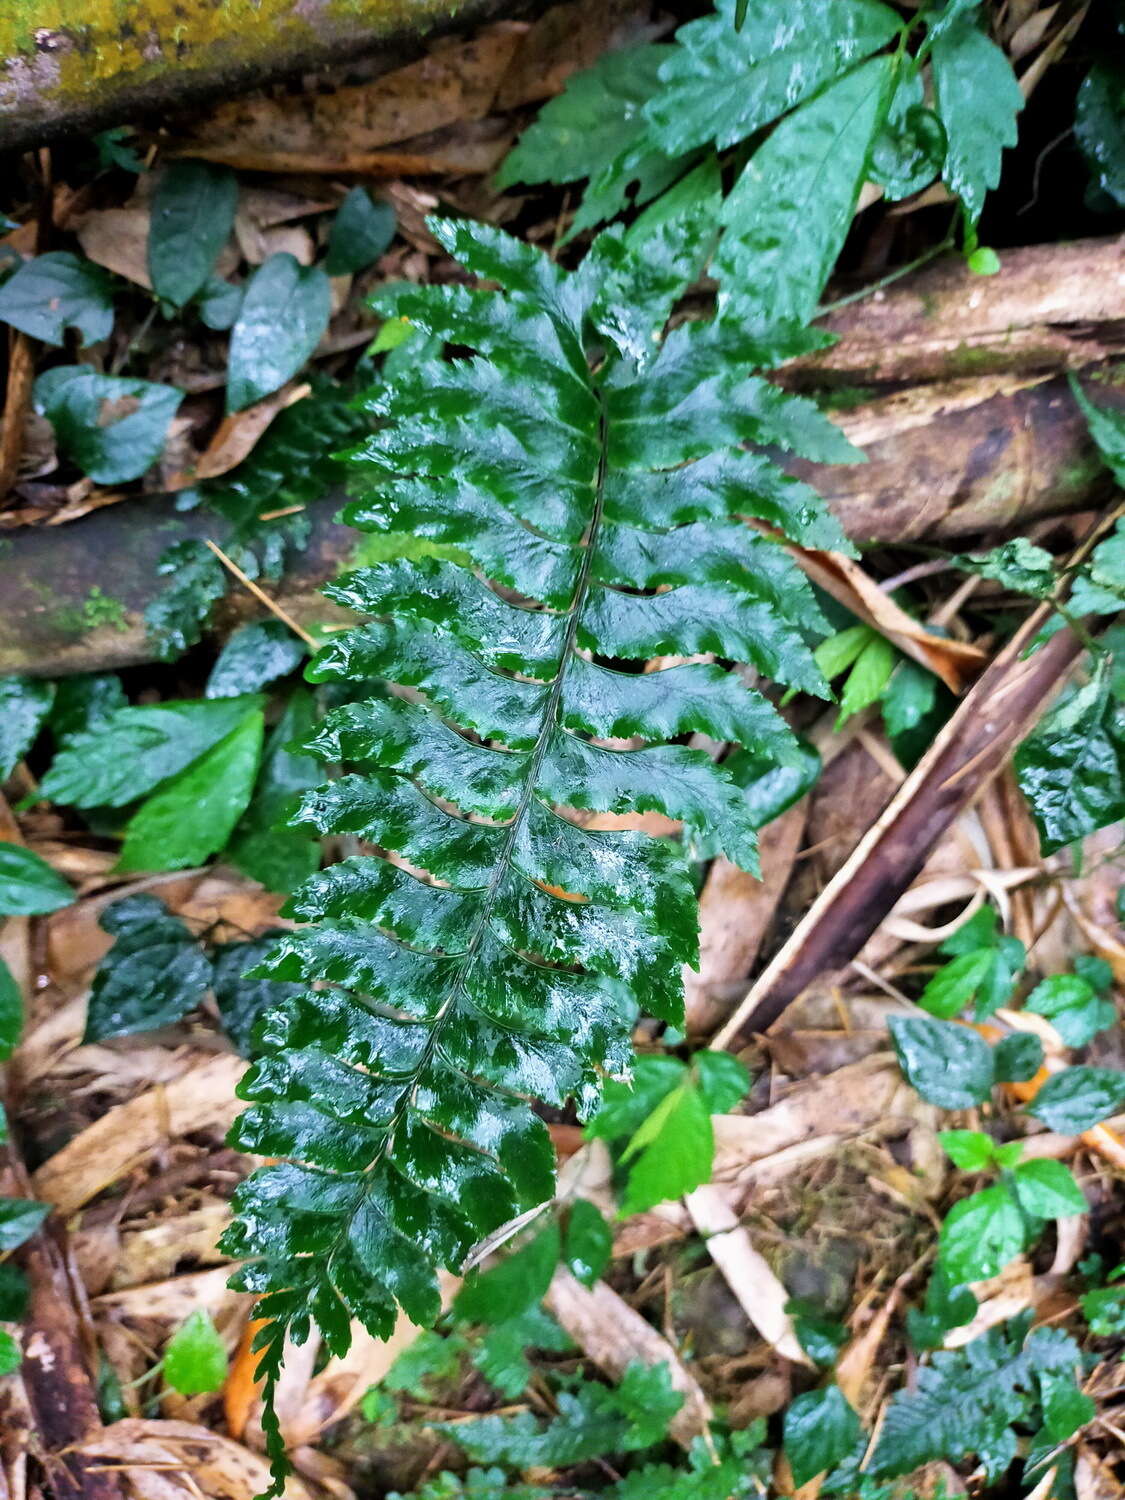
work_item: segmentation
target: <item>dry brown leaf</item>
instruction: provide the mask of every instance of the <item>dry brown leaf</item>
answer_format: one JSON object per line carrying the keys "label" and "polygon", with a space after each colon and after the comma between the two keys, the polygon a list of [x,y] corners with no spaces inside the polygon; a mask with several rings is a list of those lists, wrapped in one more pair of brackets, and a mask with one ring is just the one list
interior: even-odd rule
{"label": "dry brown leaf", "polygon": [[812,1368],[813,1364],[800,1345],[791,1318],[785,1309],[790,1295],[761,1253],[753,1246],[748,1230],[742,1225],[722,1192],[713,1185],[704,1185],[687,1195],[685,1201],[695,1227],[704,1239],[708,1253],[715,1262],[751,1323],[778,1354],[789,1360]]}
{"label": "dry brown leaf", "polygon": [[[88,1458],[97,1458],[119,1468],[128,1495],[140,1500],[234,1500],[252,1500],[270,1486],[269,1462],[242,1445],[195,1424],[181,1421],[129,1418],[110,1425],[98,1440],[84,1444],[78,1451]],[[309,1488],[295,1475],[286,1480],[284,1500],[313,1500]]]}
{"label": "dry brown leaf", "polygon": [[223,1055],[207,1058],[168,1085],[155,1087],[129,1102],[113,1108],[81,1132],[45,1162],[32,1177],[37,1196],[55,1206],[65,1215],[73,1212],[142,1161],[159,1146],[193,1131],[228,1129],[242,1107],[234,1091],[247,1066],[240,1057]]}
{"label": "dry brown leaf", "polygon": [[684,965],[685,1025],[691,1035],[712,1029],[729,1005],[728,986],[744,978],[750,971],[786,886],[805,827],[807,807],[803,802],[767,825],[762,831],[759,842],[761,878],[754,877],[720,856],[713,861],[699,899],[700,946],[698,971]]}
{"label": "dry brown leaf", "polygon": [[978,676],[987,659],[986,653],[976,646],[934,635],[910,616],[851,559],[841,553],[812,551],[786,543],[787,549],[810,578],[865,623],[877,630],[903,653],[937,675],[955,693],[959,693]]}
{"label": "dry brown leaf", "polygon": [[648,1365],[667,1365],[672,1387],[684,1394],[684,1402],[669,1425],[669,1436],[685,1447],[708,1428],[712,1414],[705,1395],[670,1343],[603,1281],[587,1290],[562,1266],[556,1271],[545,1298],[545,1305],[587,1357],[615,1379],[620,1379],[628,1365],[636,1360]]}
{"label": "dry brown leaf", "polygon": [[[425,58],[366,84],[347,86],[326,94],[312,91],[278,98],[256,95],[222,104],[207,117],[194,123],[192,137],[178,145],[192,155],[231,163],[233,155],[242,166],[268,161],[274,170],[280,158],[309,170],[325,170],[315,162],[345,162],[447,126],[484,118],[527,28],[519,23],[502,23],[486,28],[469,41],[451,40],[437,44]],[[347,171],[350,167],[339,165],[332,170]]]}
{"label": "dry brown leaf", "polygon": [[225,1200],[213,1198],[197,1208],[161,1219],[140,1229],[120,1233],[118,1254],[110,1284],[111,1289],[116,1290],[168,1278],[182,1261],[191,1260],[202,1266],[226,1261],[217,1248],[218,1238],[230,1221],[230,1204]]}
{"label": "dry brown leaf", "polygon": [[291,381],[276,392],[249,407],[226,416],[191,471],[174,474],[165,483],[166,490],[175,491],[189,487],[202,480],[213,478],[230,471],[247,457],[279,413],[308,396],[313,388],[306,382]]}

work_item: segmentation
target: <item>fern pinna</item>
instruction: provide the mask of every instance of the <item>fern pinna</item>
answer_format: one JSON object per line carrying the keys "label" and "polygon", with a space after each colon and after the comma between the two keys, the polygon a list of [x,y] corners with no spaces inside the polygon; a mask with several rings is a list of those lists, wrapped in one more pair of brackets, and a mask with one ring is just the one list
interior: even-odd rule
{"label": "fern pinna", "polygon": [[264,1375],[276,1378],[286,1331],[301,1341],[314,1319],[333,1352],[347,1348],[351,1315],[385,1338],[400,1308],[422,1325],[439,1315],[436,1267],[458,1268],[476,1240],[553,1192],[553,1148],[534,1103],[592,1109],[602,1074],[626,1072],[636,1008],[674,1023],[681,1017],[680,969],[697,951],[694,894],[678,846],[636,831],[587,831],[580,813],[660,811],[695,832],[719,830],[724,851],[745,868],[755,865],[755,834],[742,792],[704,750],[671,741],[696,733],[789,759],[796,742],[767,699],[713,660],[639,671],[654,656],[712,654],[814,694],[826,691],[806,639],[820,618],[812,593],[780,545],[734,518],[753,515],[810,546],[842,546],[840,532],[815,495],[752,445],[775,445],[834,462],[856,454],[813,406],[748,373],[819,343],[798,327],[753,340],[719,324],[691,323],[659,334],[689,272],[669,232],[642,265],[612,232],[600,236],[576,273],[491,227],[438,220],[431,231],[469,271],[504,290],[402,285],[379,294],[378,310],[406,320],[438,349],[367,399],[377,429],[354,456],[362,496],[345,514],[362,529],[408,531],[462,549],[466,564],[429,559],[361,568],[325,590],[370,620],[331,640],[309,668],[313,679],[363,683],[367,694],[329,712],[308,748],[329,763],[356,768],[306,796],[300,818],[323,832],[359,836],[381,853],[347,858],[307,880],[286,910],[311,924],[284,935],[260,973],[314,985],[269,1016],[242,1095],[253,1102],[234,1129],[238,1146],[276,1159],[240,1187],[225,1250],[246,1260],[235,1285],[260,1294]]}

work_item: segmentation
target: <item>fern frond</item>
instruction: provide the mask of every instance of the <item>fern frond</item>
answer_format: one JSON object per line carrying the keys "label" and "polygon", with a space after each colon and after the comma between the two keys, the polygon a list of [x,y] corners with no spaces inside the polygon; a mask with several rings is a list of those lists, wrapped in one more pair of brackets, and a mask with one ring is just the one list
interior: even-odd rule
{"label": "fern frond", "polygon": [[[693,890],[677,847],[637,832],[583,828],[581,813],[658,812],[718,841],[744,867],[756,863],[753,817],[737,784],[702,750],[668,740],[700,731],[782,762],[800,751],[768,699],[714,662],[640,671],[652,656],[712,653],[809,692],[826,692],[806,638],[822,624],[813,596],[779,544],[731,518],[758,516],[800,541],[839,542],[838,530],[816,497],[747,443],[836,458],[856,456],[815,408],[750,372],[809,347],[811,336],[789,328],[755,341],[701,325],[659,337],[678,279],[632,263],[616,236],[603,236],[574,274],[490,227],[437,221],[432,232],[473,273],[505,290],[413,286],[387,290],[378,304],[459,352],[426,359],[367,402],[379,425],[354,456],[361,493],[347,516],[365,529],[405,529],[458,545],[473,563],[398,560],[356,570],[326,591],[369,618],[322,649],[309,672],[315,680],[366,681],[371,695],[330,711],[307,749],[350,771],[305,796],[299,818],[323,833],[358,835],[381,853],[349,858],[305,881],[286,911],[310,924],[282,936],[260,972],[309,985],[268,1016],[242,1093],[252,1104],[233,1131],[236,1145],[279,1159],[240,1187],[226,1251],[248,1261],[236,1284],[261,1295],[261,1313],[301,1338],[315,1319],[332,1350],[344,1349],[351,1315],[385,1338],[399,1308],[424,1325],[438,1313],[437,1266],[458,1267],[474,1241],[552,1192],[552,1149],[534,1101],[592,1109],[602,1076],[627,1071],[637,1008],[675,1023],[682,1013],[680,966],[695,961],[697,937]],[[276,1371],[280,1333],[261,1335],[267,1372]]]}

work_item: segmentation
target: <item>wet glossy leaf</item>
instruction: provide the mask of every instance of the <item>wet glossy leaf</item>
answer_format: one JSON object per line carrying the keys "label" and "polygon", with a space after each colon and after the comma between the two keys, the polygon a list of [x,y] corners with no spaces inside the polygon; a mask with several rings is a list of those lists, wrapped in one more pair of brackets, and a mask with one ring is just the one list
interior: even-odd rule
{"label": "wet glossy leaf", "polygon": [[54,345],[63,345],[67,328],[78,330],[83,346],[108,338],[113,326],[112,279],[102,268],[68,251],[52,251],[24,262],[0,288],[0,321],[6,322],[32,337]]}
{"label": "wet glossy leaf", "polygon": [[283,713],[265,743],[258,781],[249,805],[229,844],[228,857],[245,873],[272,891],[290,893],[318,869],[320,862],[320,840],[288,825],[295,817],[303,794],[319,783],[322,774],[313,758],[294,752],[289,748],[310,738],[316,719],[314,696],[305,688],[293,690]]}
{"label": "wet glossy leaf", "polygon": [[114,944],[100,961],[93,980],[88,1008],[85,1039],[88,1043],[162,1027],[177,1021],[202,1002],[211,980],[211,966],[194,935],[180,919],[169,914],[161,901],[147,893],[139,893],[110,904],[100,916],[99,925],[114,937]]}
{"label": "wet glossy leaf", "polygon": [[205,688],[205,696],[209,698],[231,697],[254,692],[295,670],[307,656],[306,644],[280,620],[270,619],[243,626],[229,637],[216,659]]}
{"label": "wet glossy leaf", "polygon": [[628,203],[630,186],[636,184],[634,203],[642,205],[680,176],[683,168],[652,143],[640,108],[659,88],[658,71],[674,49],[654,44],[605,53],[594,65],[571,76],[562,94],[545,105],[502,164],[496,179],[501,188],[518,183],[589,181],[589,187],[569,233],[594,226],[619,212]]}
{"label": "wet glossy leaf", "polygon": [[560,1259],[561,1245],[558,1224],[552,1223],[539,1232],[523,1247],[507,1255],[488,1270],[471,1274],[458,1294],[454,1306],[456,1316],[469,1322],[496,1323],[518,1315],[544,1296]]}
{"label": "wet glossy leaf", "polygon": [[92,729],[73,735],[56,757],[41,785],[43,796],[59,803],[81,807],[125,806],[183,770],[237,726],[260,701],[253,697],[210,701],[194,700],[120,709]]}
{"label": "wet glossy leaf", "polygon": [[36,1200],[0,1197],[0,1252],[8,1252],[20,1246],[36,1232],[50,1211],[50,1205]]}
{"label": "wet glossy leaf", "polygon": [[999,183],[1002,151],[1017,142],[1016,118],[1024,103],[1010,63],[1002,50],[978,29],[974,16],[963,15],[940,32],[933,45],[932,60],[936,108],[949,140],[943,176],[948,188],[961,198],[970,221],[979,219],[987,192]]}
{"label": "wet glossy leaf", "polygon": [[1093,181],[1119,205],[1125,205],[1125,72],[1120,63],[1108,58],[1096,62],[1079,87],[1075,108],[1075,138],[1087,162]]}
{"label": "wet glossy leaf", "polygon": [[242,286],[233,284],[217,276],[209,276],[198,295],[196,304],[201,321],[209,328],[218,331],[225,331],[233,325],[241,308],[244,291]]}
{"label": "wet glossy leaf", "polygon": [[389,247],[395,233],[395,214],[392,204],[373,200],[365,188],[356,185],[347,193],[331,225],[325,269],[330,277],[362,270],[374,263]]}
{"label": "wet glossy leaf", "polygon": [[116,868],[121,871],[178,869],[200,864],[224,846],[250,801],[260,759],[264,727],[261,709],[253,708],[227,736],[145,801],[127,825],[124,847]]}
{"label": "wet glossy leaf", "polygon": [[579,1198],[570,1207],[566,1221],[563,1246],[564,1258],[573,1275],[585,1286],[592,1286],[607,1265],[612,1251],[612,1232],[600,1210],[591,1201]]}
{"label": "wet glossy leaf", "polygon": [[925,105],[923,82],[917,74],[908,71],[900,76],[884,122],[873,142],[869,167],[870,178],[883,187],[886,199],[897,202],[927,187],[941,172],[946,157],[947,143],[945,128],[937,114]]}
{"label": "wet glossy leaf", "polygon": [[189,538],[174,544],[162,553],[157,566],[157,574],[171,579],[169,585],[146,606],[144,616],[148,640],[158,660],[171,661],[200,640],[213,604],[225,594],[228,580],[222,564],[203,542]]}
{"label": "wet glossy leaf", "polygon": [[837,1385],[833,1384],[798,1396],[786,1408],[784,1423],[784,1448],[797,1486],[801,1486],[844,1460],[856,1446],[862,1435],[860,1419]]}
{"label": "wet glossy leaf", "polygon": [[741,29],[734,24],[735,0],[719,0],[714,14],[684,25],[676,34],[677,46],[659,72],[662,85],[645,109],[657,144],[672,154],[713,142],[720,147],[732,145],[818,92],[850,66],[878,50],[895,36],[901,24],[892,10],[874,0],[827,0],[813,13],[794,8],[783,0],[755,0]]}
{"label": "wet glossy leaf", "polygon": [[76,899],[74,890],[46,861],[32,851],[20,845],[0,841],[0,918],[16,915],[45,915],[70,904]]}
{"label": "wet glossy leaf", "polygon": [[165,1348],[163,1369],[166,1382],[181,1395],[190,1396],[220,1389],[226,1377],[228,1366],[226,1348],[208,1312],[202,1308],[196,1308],[175,1332]]}
{"label": "wet glossy leaf", "polygon": [[127,700],[120,678],[114,673],[99,674],[81,674],[65,677],[58,682],[48,722],[51,730],[57,741],[61,743],[74,734],[100,727],[119,709],[127,706]]}
{"label": "wet glossy leaf", "polygon": [[1023,537],[1017,537],[985,553],[977,555],[958,555],[951,559],[955,566],[984,578],[998,582],[1005,588],[1037,598],[1046,598],[1053,590],[1057,581],[1054,559],[1050,553]]}
{"label": "wet glossy leaf", "polygon": [[239,411],[279,388],[305,364],[327,327],[330,310],[330,291],[325,271],[318,266],[303,267],[286,251],[271,255],[250,277],[231,335],[227,389],[227,412]]}
{"label": "wet glossy leaf", "polygon": [[[760,327],[788,321],[803,323],[812,316],[852,221],[855,204],[866,176],[867,158],[883,116],[891,72],[888,59],[875,59],[843,77],[784,119],[749,161],[724,204],[720,218],[726,230],[714,263],[720,282],[719,313]],[[744,79],[737,79],[741,96],[747,97]],[[854,5],[836,7],[852,13]]]}
{"label": "wet glossy leaf", "polygon": [[1037,824],[1043,855],[1049,854],[1125,816],[1125,783],[1122,771],[1122,756],[1125,743],[1118,721],[1119,708],[1110,694],[1108,673],[1103,669],[1096,670],[1091,680],[1045,717],[1016,751],[1015,766],[1019,784]]}
{"label": "wet glossy leaf", "polygon": [[247,972],[264,961],[273,947],[276,933],[269,931],[256,938],[219,944],[211,952],[213,969],[211,985],[223,1029],[241,1055],[248,1058],[255,1055],[254,1035],[258,1022],[274,1007],[297,996],[301,986],[270,979],[249,977]]}
{"label": "wet glossy leaf", "polygon": [[170,385],[106,375],[83,365],[54,367],[39,377],[34,386],[36,408],[52,423],[61,446],[87,476],[102,484],[111,485],[138,478],[160,458],[169,427],[184,394]]}
{"label": "wet glossy leaf", "polygon": [[218,256],[232,230],[238,193],[237,181],[230,169],[200,160],[185,159],[170,162],[159,177],[153,196],[147,254],[150,275],[156,295],[180,308],[206,286]]}
{"label": "wet glossy leaf", "polygon": [[0,1061],[6,1061],[12,1054],[20,1038],[24,1017],[23,1001],[19,987],[4,959],[0,957]]}
{"label": "wet glossy leaf", "polygon": [[997,1082],[1022,1082],[1033,1078],[1042,1066],[1044,1054],[1042,1042],[1033,1033],[1015,1033],[1002,1039],[993,1049],[993,1060]]}
{"label": "wet glossy leaf", "polygon": [[1109,1068],[1090,1066],[1070,1066],[1050,1077],[1041,1087],[1026,1109],[1052,1130],[1064,1134],[1077,1134],[1089,1129],[1119,1111],[1125,1103],[1125,1073]]}
{"label": "wet glossy leaf", "polygon": [[1014,1168],[1012,1178],[1017,1199],[1025,1214],[1044,1219],[1051,1219],[1087,1212],[1088,1204],[1071,1171],[1063,1162],[1046,1159],[1037,1159],[1021,1163]]}
{"label": "wet glossy leaf", "polygon": [[939,1236],[939,1257],[952,1283],[959,1284],[980,1280],[996,1275],[1023,1249],[1027,1235],[1026,1222],[1017,1202],[1003,1184],[987,1188],[956,1203],[944,1220]]}
{"label": "wet glossy leaf", "polygon": [[34,742],[50,710],[56,691],[55,684],[47,680],[22,676],[0,677],[0,783],[5,781]]}
{"label": "wet glossy leaf", "polygon": [[992,1055],[985,1041],[974,1031],[951,1022],[923,1017],[891,1016],[888,1023],[899,1062],[908,1081],[927,1101],[946,1109],[969,1108],[984,1101],[990,1093],[994,1080]]}

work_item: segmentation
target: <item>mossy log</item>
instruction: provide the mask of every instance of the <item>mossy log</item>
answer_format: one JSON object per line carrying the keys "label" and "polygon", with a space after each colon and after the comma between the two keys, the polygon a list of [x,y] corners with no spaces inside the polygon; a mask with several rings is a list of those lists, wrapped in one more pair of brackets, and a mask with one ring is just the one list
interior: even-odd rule
{"label": "mossy log", "polygon": [[0,150],[37,146],[63,133],[95,129],[235,91],[242,91],[288,74],[375,53],[386,53],[389,66],[405,61],[435,35],[529,9],[510,0],[6,0],[0,7]]}
{"label": "mossy log", "polygon": [[[922,387],[873,401],[838,418],[865,449],[869,462],[853,466],[790,465],[824,494],[851,537],[860,542],[953,542],[978,533],[999,536],[1021,530],[1036,517],[1079,510],[1100,502],[1110,485],[1063,376],[965,403],[973,393],[959,385]],[[150,659],[142,618],[144,607],[165,585],[155,568],[164,548],[185,537],[221,536],[221,528],[205,510],[179,512],[170,498],[152,497],[106,507],[68,525],[13,530],[0,544],[0,671],[54,674],[125,666]],[[348,563],[358,535],[332,521],[341,497],[330,495],[309,510],[313,524],[310,545],[275,594],[289,612],[303,620],[339,618],[316,589]],[[235,587],[215,617],[218,632],[262,610],[249,595]],[[1105,386],[1097,399],[1125,402],[1125,395]]]}

